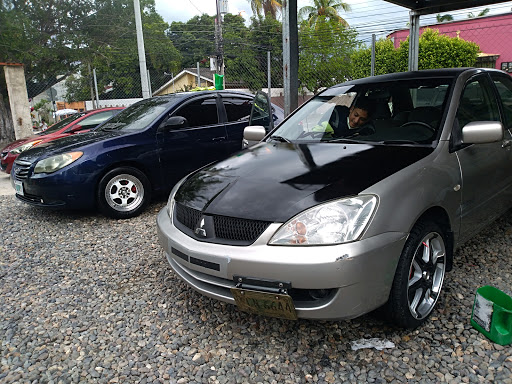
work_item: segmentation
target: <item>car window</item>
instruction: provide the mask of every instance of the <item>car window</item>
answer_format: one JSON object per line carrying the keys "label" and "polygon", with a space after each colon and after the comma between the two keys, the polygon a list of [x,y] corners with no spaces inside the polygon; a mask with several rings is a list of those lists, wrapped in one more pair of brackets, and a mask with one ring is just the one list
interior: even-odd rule
{"label": "car window", "polygon": [[225,108],[228,122],[248,121],[249,119],[253,103],[251,99],[231,96],[227,97],[222,97]]}
{"label": "car window", "polygon": [[497,89],[501,99],[504,112],[504,124],[508,129],[512,129],[512,78],[502,75],[491,74],[491,76]]}
{"label": "car window", "polygon": [[[316,96],[298,110],[274,132],[272,136],[280,136],[279,140],[296,141],[313,141],[344,142],[348,139],[383,144],[432,145],[438,136],[449,92],[453,80],[445,78],[423,78],[415,79],[398,80],[391,82],[356,84],[356,85],[333,88]],[[360,123],[354,123],[352,119],[357,118],[362,108],[365,115]]]}
{"label": "car window", "polygon": [[86,113],[76,113],[54,124],[44,131],[43,134],[47,134],[56,132],[63,128],[67,125],[71,123],[81,117]]}
{"label": "car window", "polygon": [[[81,130],[92,129],[99,125],[101,123],[114,115],[113,114],[111,110],[107,111],[99,112],[85,118],[79,122],[77,124],[81,125]],[[69,128],[72,129],[73,127]]]}
{"label": "car window", "polygon": [[190,102],[178,109],[172,116],[181,116],[187,119],[188,127],[198,127],[218,124],[218,118],[216,97],[206,97],[208,98],[197,99]]}
{"label": "car window", "polygon": [[462,95],[457,113],[457,117],[460,128],[473,121],[499,121],[498,105],[489,83],[486,76],[477,76],[477,77],[470,79],[466,84]]}
{"label": "car window", "polygon": [[269,104],[269,99],[266,93],[258,91],[255,96],[249,124],[252,125],[259,125],[264,126],[267,132],[273,127],[271,117],[271,107]]}
{"label": "car window", "polygon": [[102,125],[99,129],[103,131],[119,130],[128,131],[137,131],[145,129],[149,125],[157,118],[165,112],[178,96],[170,97],[159,97],[147,99],[138,102],[123,110],[119,113],[112,117],[109,121]]}

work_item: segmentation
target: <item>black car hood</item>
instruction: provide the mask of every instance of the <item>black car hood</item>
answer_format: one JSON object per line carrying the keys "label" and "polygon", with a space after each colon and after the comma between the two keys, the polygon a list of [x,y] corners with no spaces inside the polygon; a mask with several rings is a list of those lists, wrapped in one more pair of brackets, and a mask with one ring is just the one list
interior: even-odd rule
{"label": "black car hood", "polygon": [[96,142],[119,136],[121,133],[118,131],[105,132],[101,131],[94,131],[92,132],[83,133],[72,135],[48,142],[44,143],[22,153],[18,157],[20,160],[32,162],[42,157],[51,153],[52,155],[76,150]]}
{"label": "black car hood", "polygon": [[347,144],[331,143],[307,144],[261,143],[254,147],[239,153],[225,160],[206,167],[192,175],[179,189],[175,197],[176,201],[187,206],[210,214],[276,222],[284,222],[299,212],[323,202],[341,197],[355,195],[374,184],[430,154],[434,149],[430,147],[392,146],[361,144]]}

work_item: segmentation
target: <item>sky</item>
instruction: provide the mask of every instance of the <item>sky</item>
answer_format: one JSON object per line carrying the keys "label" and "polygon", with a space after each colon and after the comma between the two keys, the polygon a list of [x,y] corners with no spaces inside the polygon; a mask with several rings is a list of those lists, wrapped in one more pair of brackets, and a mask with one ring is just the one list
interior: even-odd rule
{"label": "sky", "polygon": [[[349,24],[358,31],[359,35],[371,40],[371,34],[375,33],[378,38],[386,35],[397,29],[408,28],[409,16],[409,10],[382,0],[345,0],[353,9],[349,12],[341,12],[342,16]],[[216,15],[216,0],[155,0],[157,12],[170,24],[174,21],[186,22],[194,16],[203,14]],[[248,22],[252,14],[249,0],[228,0],[228,11],[233,14],[240,13]],[[488,6],[491,10],[489,14],[496,14],[510,12],[512,7],[512,1]],[[450,12],[455,20],[465,19],[470,11],[476,14],[486,7],[480,7]],[[432,24],[436,23],[435,15],[421,16],[420,25]],[[298,0],[298,9],[313,2],[309,0]]]}

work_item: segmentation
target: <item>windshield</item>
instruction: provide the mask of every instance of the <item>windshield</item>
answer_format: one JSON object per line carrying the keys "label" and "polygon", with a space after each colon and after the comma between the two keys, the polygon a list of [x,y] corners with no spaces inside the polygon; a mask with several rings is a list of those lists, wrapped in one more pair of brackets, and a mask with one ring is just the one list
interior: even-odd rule
{"label": "windshield", "polygon": [[99,130],[104,131],[120,130],[127,131],[136,131],[143,130],[164,112],[168,107],[171,100],[168,98],[154,98],[143,100],[123,110],[118,114],[113,117],[100,127]]}
{"label": "windshield", "polygon": [[329,89],[314,97],[279,127],[267,140],[274,140],[290,142],[370,142],[384,144],[432,144],[438,137],[441,120],[452,80],[444,78],[426,78],[387,82],[334,87]]}
{"label": "windshield", "polygon": [[58,131],[72,122],[85,115],[85,113],[76,113],[54,124],[41,133],[41,135],[43,135],[56,132]]}

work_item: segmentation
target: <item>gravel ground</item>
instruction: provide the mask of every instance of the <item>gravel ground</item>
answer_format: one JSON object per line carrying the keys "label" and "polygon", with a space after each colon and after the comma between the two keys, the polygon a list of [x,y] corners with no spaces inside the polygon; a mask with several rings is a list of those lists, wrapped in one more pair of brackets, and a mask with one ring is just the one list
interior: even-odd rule
{"label": "gravel ground", "polygon": [[[46,211],[25,205],[11,196],[0,196],[0,215],[3,219],[0,235],[0,337],[1,343],[0,382],[5,383],[283,383],[393,382],[450,383],[483,382],[512,383],[512,346],[502,347],[490,341],[470,326],[470,319],[474,293],[479,286],[491,284],[511,294],[512,211],[456,253],[455,270],[448,275],[438,309],[424,326],[411,332],[392,328],[371,316],[366,316],[350,321],[331,322],[299,320],[295,322],[255,316],[240,312],[233,306],[201,296],[181,282],[170,269],[157,242],[155,216],[165,202],[155,203],[140,217],[124,221],[113,221],[96,214]],[[381,350],[371,348],[352,350],[352,341],[372,338],[393,343],[394,347]]]}

